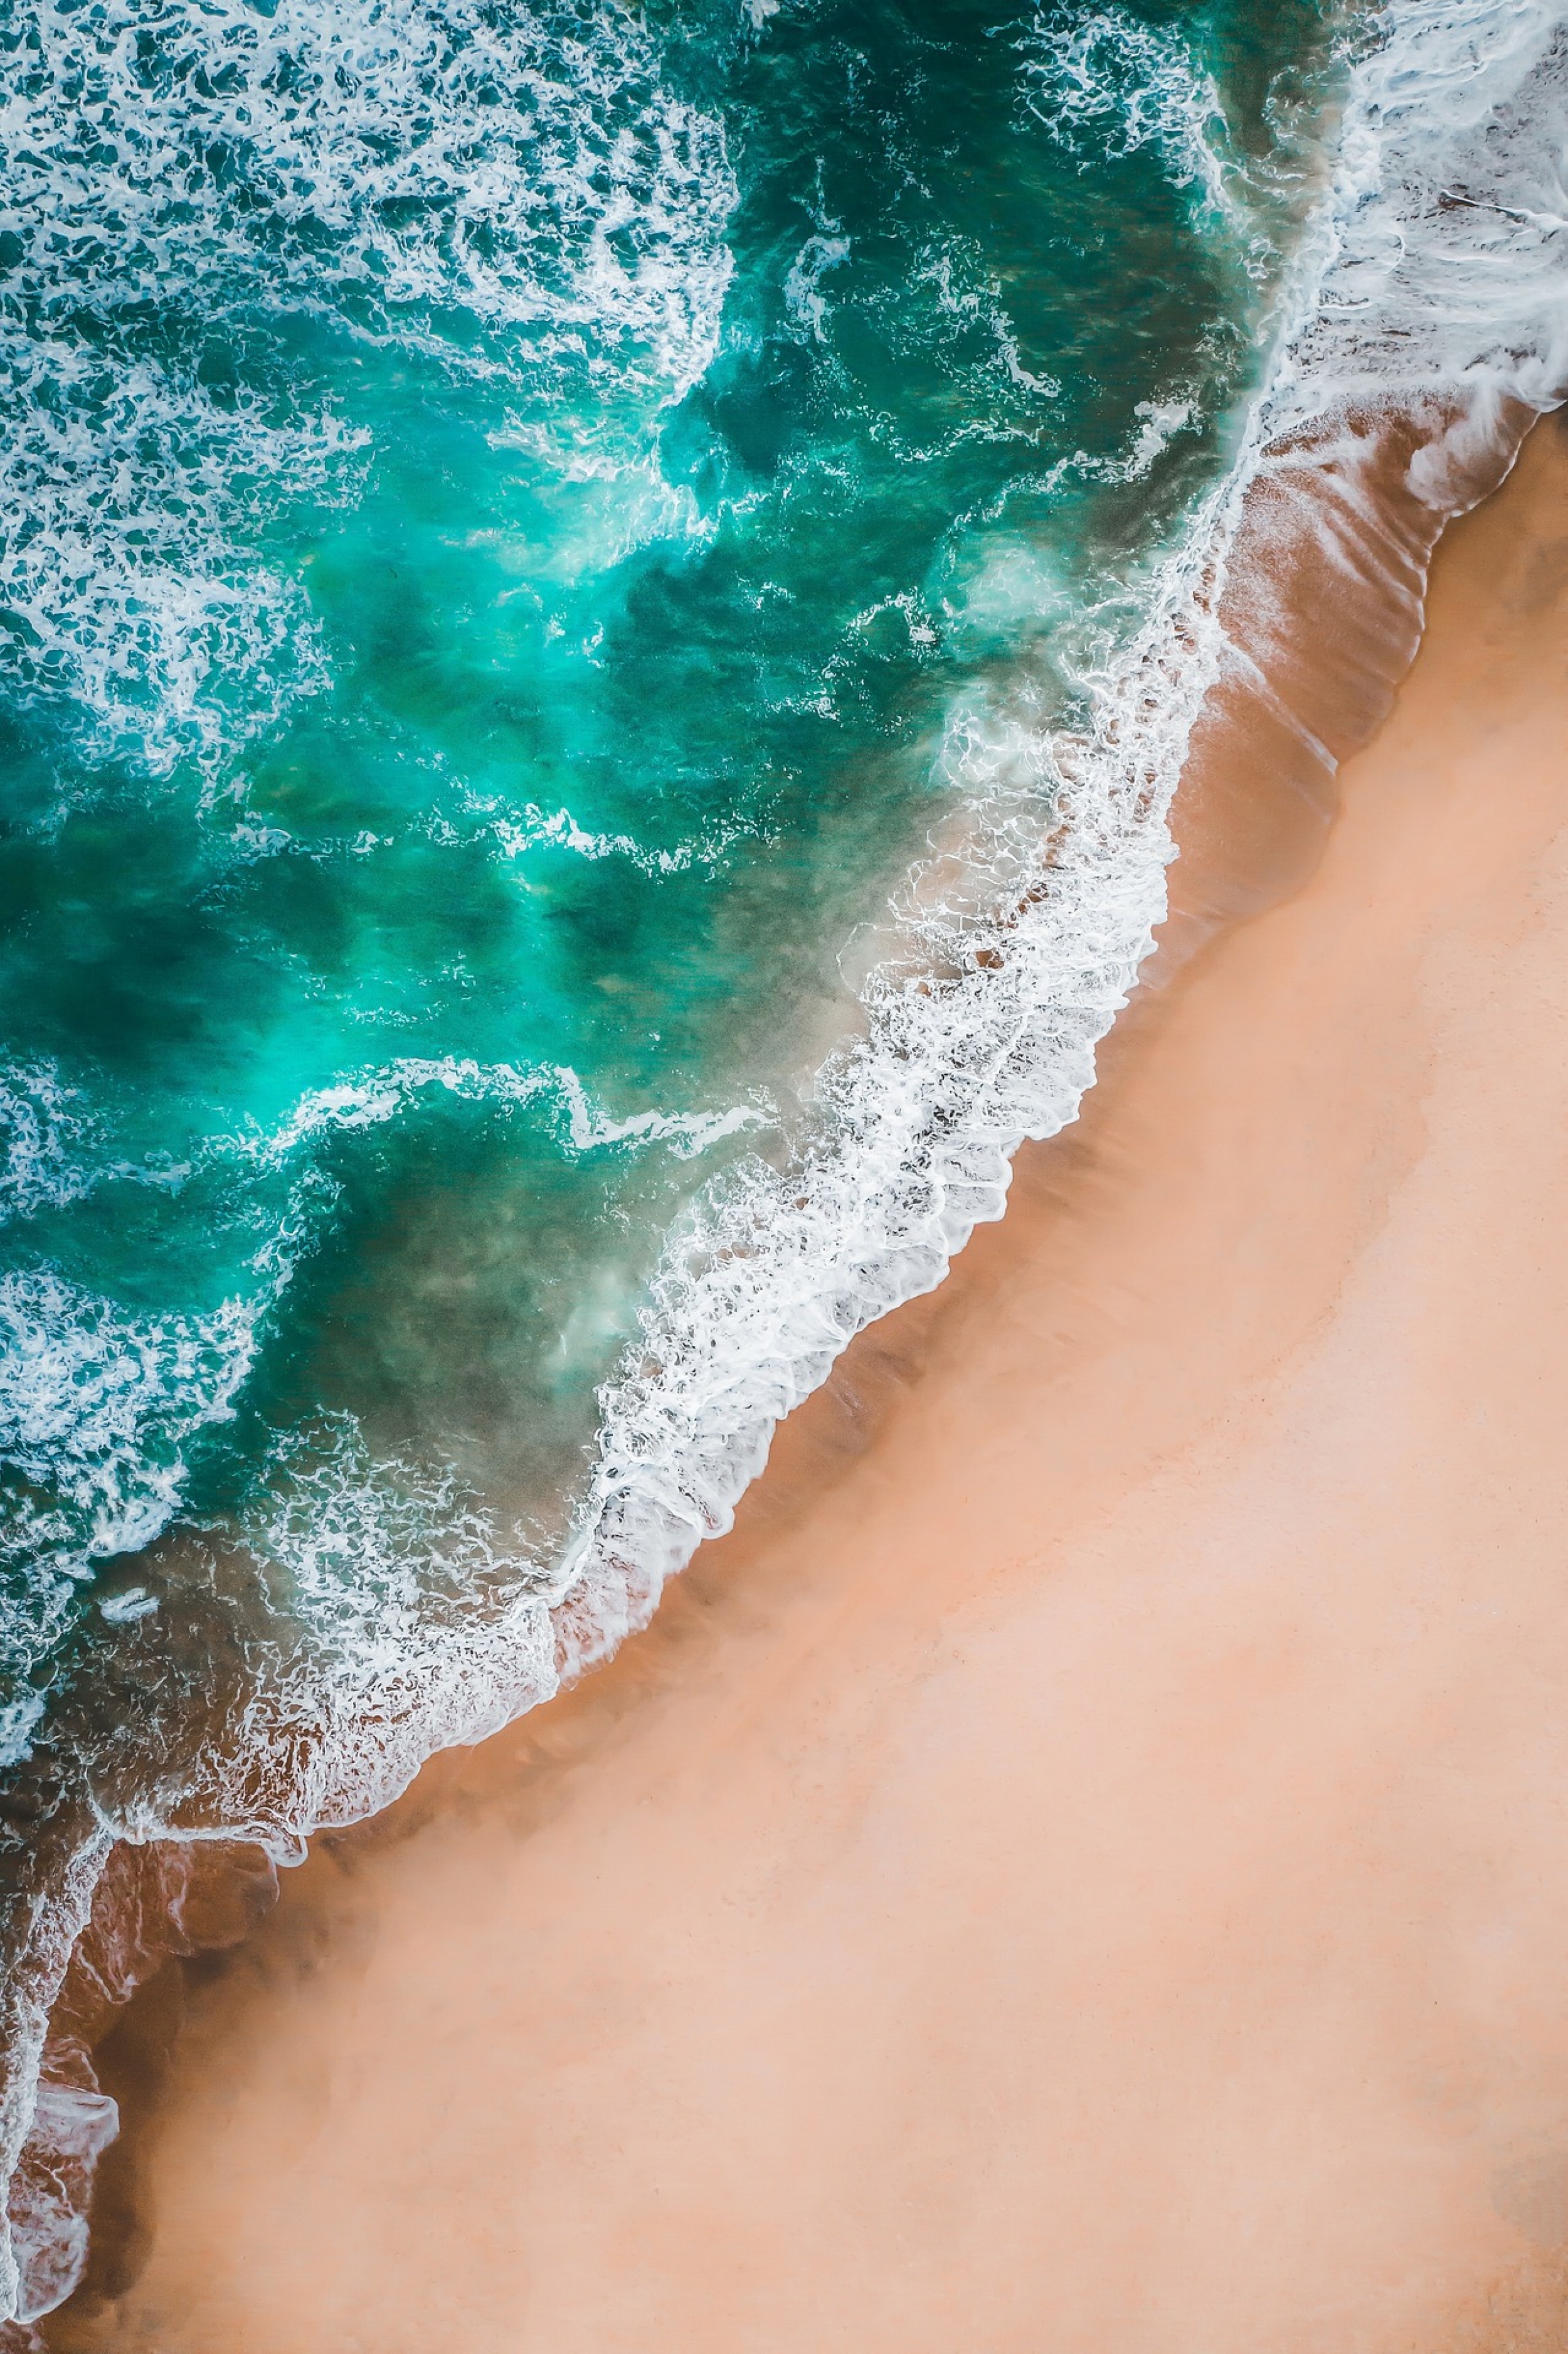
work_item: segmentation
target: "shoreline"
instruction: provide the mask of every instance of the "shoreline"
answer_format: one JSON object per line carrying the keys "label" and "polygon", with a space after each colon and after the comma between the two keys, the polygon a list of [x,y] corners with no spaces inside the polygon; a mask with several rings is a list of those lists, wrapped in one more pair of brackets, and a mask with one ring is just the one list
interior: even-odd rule
{"label": "shoreline", "polygon": [[[405,1526],[408,1479],[386,1466],[396,1530],[339,1447],[260,1543],[185,1530],[154,1444],[126,1458],[175,1515],[144,1566],[175,1607],[142,1614],[123,1562],[63,1649],[29,1748],[9,1775],[0,2127],[8,2188],[0,2263],[0,2345],[38,2354],[37,2322],[87,2284],[61,2333],[132,2285],[146,2252],[153,2142],[134,2132],[95,2174],[122,2112],[151,2117],[160,1993],[129,2001],[171,1953],[207,1957],[164,1987],[220,1980],[220,1961],[321,1828],[377,1819],[440,1745],[477,1742],[600,1666],[648,1617],[702,1537],[726,1529],[776,1431],[865,1323],[941,1281],[977,1224],[1001,1215],[1016,1145],[1076,1119],[1103,1039],[1141,982],[1179,983],[1158,1016],[1149,990],[1103,1065],[1133,1100],[1189,1017],[1184,960],[1307,875],[1338,802],[1337,766],[1379,721],[1415,646],[1431,545],[1568,383],[1568,317],[1540,189],[1560,181],[1563,34],[1555,1],[1463,0],[1441,16],[1393,0],[1361,27],[1308,35],[1296,98],[1202,175],[1214,228],[1246,263],[1224,399],[1136,406],[1147,424],[1122,460],[1054,456],[1046,482],[1107,490],[1116,611],[1068,730],[1044,727],[1029,658],[982,668],[946,707],[941,770],[954,799],[895,906],[900,955],[864,978],[851,1042],[811,1082],[803,1123],[697,1194],[664,1240],[632,1346],[596,1393],[599,1426],[568,1548],[557,1561],[497,1560],[476,1522],[476,1575]],[[792,1533],[780,1469],[718,1564],[786,1624],[827,1560],[840,1592],[861,1582],[852,1499],[926,1414],[931,1466],[959,1424],[991,1482],[973,1524],[938,1485],[906,1550],[926,1562],[942,1524],[958,1556],[1004,1531],[1011,1469],[962,1401],[987,1359],[978,1325],[1053,1275],[1057,1293],[1017,1374],[1048,1430],[1040,1471],[1068,1541],[1079,1494],[1124,1495],[1133,1458],[1106,1437],[1177,1429],[1138,1363],[1121,1364],[1128,1394],[1090,1414],[1066,1371],[1121,1351],[1127,1285],[1108,1249],[1093,1285],[1047,1230],[1086,1238],[1120,1097],[1046,1168],[1034,1242],[979,1257],[995,1290],[950,1293],[853,1351],[830,1399],[784,1442],[800,1498]],[[430,1337],[411,1388],[461,1413],[492,1352],[488,1309],[468,1328],[448,1283],[466,1260],[457,1156],[436,1170]],[[535,1372],[559,1403],[548,1347],[533,1372],[494,1364],[498,1428],[526,1426]],[[381,1829],[396,1841],[469,1785],[439,1767]],[[1151,472],[1157,443],[1192,425],[1206,436],[1169,461],[1182,527],[1147,533],[1171,508]],[[1178,785],[1183,803],[1178,895],[1153,961]],[[588,1709],[566,1715],[612,1785],[618,1751]],[[294,1491],[300,1465],[290,1440],[265,1447],[261,1488]],[[393,1035],[378,1106],[400,1117],[404,1060]],[[376,1252],[395,1331],[401,1259]],[[481,1094],[510,1095],[511,1063],[476,1071]],[[378,1852],[379,1829],[342,1846],[357,1868]],[[1131,1156],[1164,1182],[1165,1136]],[[975,58],[951,50],[955,97]],[[579,1324],[567,1290],[563,1365]],[[693,936],[677,928],[678,994]],[[828,1497],[821,1448],[844,1474]],[[824,115],[854,143],[856,113]]]}
{"label": "shoreline", "polygon": [[[162,2118],[134,2119],[120,2170],[122,2284],[103,2274],[43,2327],[47,2346],[133,2354],[482,2354],[535,2342],[557,2349],[1030,2348],[1063,2354],[1375,2354],[1559,2344],[1568,2321],[1568,2042],[1549,1967],[1568,1922],[1552,1665],[1568,1658],[1551,1565],[1568,1497],[1550,1461],[1568,1360],[1555,1326],[1551,1117],[1568,1074],[1534,1066],[1519,1014],[1563,1023],[1568,885],[1550,868],[1568,699],[1556,627],[1568,605],[1568,439],[1548,419],[1507,489],[1439,549],[1427,642],[1382,735],[1351,763],[1323,866],[1292,899],[1222,936],[1117,1025],[1078,1126],[1022,1155],[1007,1220],[979,1232],[942,1288],[874,1327],[789,1425],[736,1525],[670,1588],[652,1627],[574,1692],[474,1751],[441,1757],[387,1817],[321,1842],[251,1943],[192,1969]],[[1512,2338],[1485,2318],[1499,2280]]]}

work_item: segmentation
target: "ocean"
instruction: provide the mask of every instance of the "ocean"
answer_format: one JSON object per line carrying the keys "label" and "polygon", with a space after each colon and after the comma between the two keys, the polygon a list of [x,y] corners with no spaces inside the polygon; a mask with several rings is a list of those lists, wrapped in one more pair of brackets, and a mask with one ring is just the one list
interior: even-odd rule
{"label": "ocean", "polygon": [[[946,0],[0,0],[0,1489],[12,2313],[26,2325],[69,2295],[84,2260],[92,2166],[115,2121],[56,1999],[89,1916],[131,1990],[144,1956],[202,1938],[180,1915],[115,1928],[127,1853],[171,1857],[242,1840],[287,1863],[313,1831],[386,1805],[434,1749],[492,1731],[613,1649],[761,1469],[772,1428],[874,1316],[936,1283],[976,1222],[1001,1214],[1012,1151],[1070,1121],[1164,911],[1171,797],[1195,728],[1230,693],[1275,697],[1304,548],[1369,620],[1373,705],[1413,644],[1431,540],[1566,382],[1564,13],[1538,0],[1007,6]],[[1330,770],[1335,748],[1298,702],[1291,731]]]}

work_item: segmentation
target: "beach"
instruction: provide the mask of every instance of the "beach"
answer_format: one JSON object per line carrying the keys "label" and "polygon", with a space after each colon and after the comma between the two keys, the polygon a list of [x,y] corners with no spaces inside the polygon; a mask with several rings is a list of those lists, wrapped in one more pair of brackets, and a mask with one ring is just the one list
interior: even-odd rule
{"label": "beach", "polygon": [[86,2287],[43,2331],[64,2354],[1518,2354],[1568,2343],[1568,434],[1548,419],[1500,493],[1448,533],[1436,559],[1425,640],[1390,718],[1347,766],[1320,864],[1136,999],[1075,1128],[1021,1156],[1006,1219],[980,1232],[940,1291],[874,1327],[785,1431],[733,1534],[708,1546],[611,1666],[486,1745],[439,1758],[389,1815],[320,1841],[260,1931],[228,1955],[166,1969],[104,2068],[127,2109]]}

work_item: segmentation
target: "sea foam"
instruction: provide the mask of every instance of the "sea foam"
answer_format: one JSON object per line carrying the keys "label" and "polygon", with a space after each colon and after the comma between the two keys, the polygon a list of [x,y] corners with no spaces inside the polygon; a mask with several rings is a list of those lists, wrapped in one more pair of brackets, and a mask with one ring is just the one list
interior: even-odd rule
{"label": "sea foam", "polygon": [[[0,108],[0,386],[8,419],[0,451],[0,619],[13,671],[48,710],[92,715],[87,757],[170,770],[185,757],[216,765],[331,679],[329,653],[299,583],[268,558],[278,517],[355,500],[373,452],[370,429],[336,413],[278,339],[290,316],[536,392],[539,371],[577,372],[595,389],[593,436],[613,441],[687,388],[711,359],[731,264],[723,232],[736,193],[719,124],[662,87],[652,42],[631,16],[612,5],[497,12],[474,0],[285,0],[265,11],[228,0],[103,0],[83,8],[33,0],[6,24],[6,88]],[[267,383],[229,380],[237,351]]]}
{"label": "sea foam", "polygon": [[[1328,420],[1359,409],[1428,406],[1439,420],[1411,461],[1409,486],[1438,522],[1466,498],[1480,452],[1509,432],[1509,415],[1556,406],[1568,384],[1568,282],[1562,267],[1568,52],[1561,10],[1499,0],[1397,0],[1374,20],[1351,78],[1333,184],[1305,239],[1289,310],[1230,476],[1202,504],[1167,565],[1142,629],[1095,679],[1091,730],[1070,743],[961,712],[949,726],[949,772],[969,815],[959,878],[946,864],[936,900],[916,877],[905,897],[906,957],[872,979],[864,1038],[821,1073],[817,1129],[797,1164],[779,1173],[754,1162],[711,1192],[665,1253],[641,1347],[603,1396],[603,1445],[590,1503],[556,1599],[561,1672],[576,1673],[645,1619],[663,1581],[705,1537],[726,1528],[780,1416],[817,1386],[856,1331],[937,1281],[978,1221],[1001,1214],[1012,1151],[1069,1122],[1094,1075],[1094,1049],[1126,1001],[1164,910],[1170,807],[1195,720],[1224,666],[1226,574],[1249,493]],[[1197,139],[1212,106],[1160,53],[1160,87],[1123,135]],[[1127,57],[1096,17],[1071,86],[1077,110],[1101,103],[1089,71],[1107,41],[1119,71]],[[1056,812],[1048,854],[1036,812],[1043,781]]]}

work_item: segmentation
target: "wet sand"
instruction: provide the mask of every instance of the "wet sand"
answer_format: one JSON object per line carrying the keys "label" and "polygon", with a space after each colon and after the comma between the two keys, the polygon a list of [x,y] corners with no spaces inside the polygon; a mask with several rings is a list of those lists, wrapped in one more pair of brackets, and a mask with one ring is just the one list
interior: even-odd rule
{"label": "wet sand", "polygon": [[1502,491],[1440,549],[1426,642],[1391,720],[1343,772],[1344,810],[1312,879],[1139,1001],[1075,1131],[1024,1156],[1008,1220],[980,1236],[937,1299],[887,1320],[789,1430],[736,1535],[705,1551],[646,1635],[577,1693],[472,1755],[440,1761],[379,1825],[323,1843],[260,1936],[191,1972],[162,2106],[132,2133],[91,2292],[48,2326],[50,2348],[157,2354],[1504,2354],[1568,2345],[1568,435],[1549,422]]}

